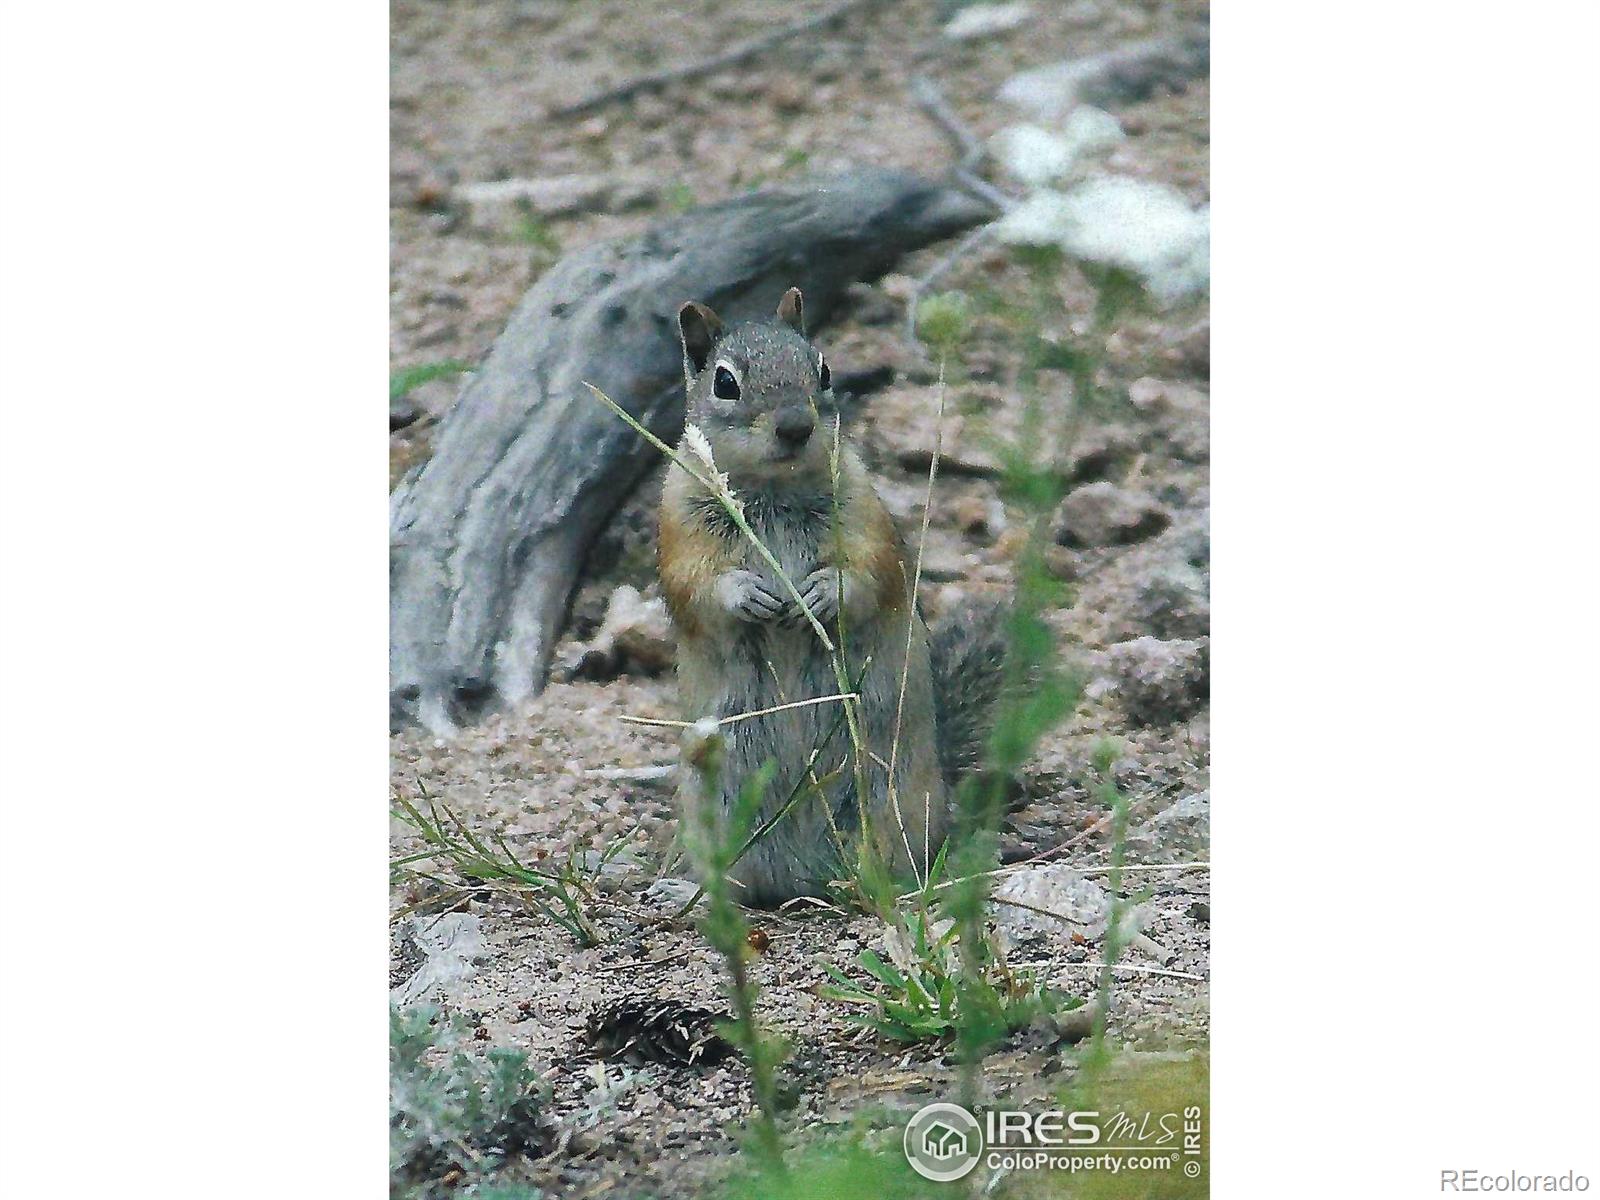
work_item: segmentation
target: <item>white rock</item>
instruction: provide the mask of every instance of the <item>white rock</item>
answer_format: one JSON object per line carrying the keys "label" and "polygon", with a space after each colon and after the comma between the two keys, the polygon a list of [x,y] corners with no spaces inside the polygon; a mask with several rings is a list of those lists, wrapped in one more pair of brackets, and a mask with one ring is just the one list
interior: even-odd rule
{"label": "white rock", "polygon": [[[1018,941],[1042,936],[1065,941],[1075,932],[1089,941],[1098,941],[1105,936],[1112,909],[1112,897],[1101,884],[1065,864],[1046,864],[1022,869],[1001,879],[992,895],[996,923],[1007,936]],[[1125,938],[1134,935],[1143,924],[1144,911],[1136,905],[1124,911],[1122,926]]]}
{"label": "white rock", "polygon": [[424,956],[422,963],[415,973],[391,990],[391,1003],[403,1006],[448,995],[487,955],[479,917],[466,913],[447,913],[436,916],[412,916],[402,925],[397,935],[402,946],[408,942]]}
{"label": "white rock", "polygon": [[944,26],[943,35],[950,40],[963,41],[1005,32],[1026,22],[1033,12],[1033,4],[1025,2],[974,5],[961,10]]}
{"label": "white rock", "polygon": [[699,885],[693,880],[676,877],[664,877],[653,882],[643,893],[643,898],[649,906],[655,909],[680,909],[699,893]]}
{"label": "white rock", "polygon": [[538,179],[515,179],[465,184],[456,189],[455,198],[466,211],[468,223],[479,229],[503,230],[511,226],[522,213],[530,212],[543,216],[554,216],[595,209],[603,205],[611,193],[615,181],[604,176],[564,175]]}
{"label": "white rock", "polygon": [[1000,99],[1045,122],[1061,121],[1080,103],[1114,103],[1131,101],[1161,85],[1175,87],[1205,72],[1209,60],[1204,38],[1177,39],[1157,38],[1122,45],[1102,53],[1024,71],[1008,80],[997,93]]}
{"label": "white rock", "polygon": [[1154,862],[1191,861],[1205,857],[1210,843],[1209,816],[1209,791],[1202,791],[1184,796],[1169,805],[1155,816],[1128,832],[1128,846],[1137,848],[1137,856],[1142,860]]}

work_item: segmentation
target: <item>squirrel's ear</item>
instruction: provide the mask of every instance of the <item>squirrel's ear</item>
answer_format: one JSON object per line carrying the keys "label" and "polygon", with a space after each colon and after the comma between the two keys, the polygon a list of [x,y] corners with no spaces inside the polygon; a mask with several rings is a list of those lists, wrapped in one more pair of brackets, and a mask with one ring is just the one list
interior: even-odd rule
{"label": "squirrel's ear", "polygon": [[777,308],[777,317],[803,335],[805,331],[804,324],[803,297],[799,288],[791,287],[784,294]]}
{"label": "squirrel's ear", "polygon": [[686,357],[696,373],[703,370],[708,362],[713,345],[723,326],[719,317],[707,306],[693,302],[685,302],[678,311],[678,323],[682,342]]}

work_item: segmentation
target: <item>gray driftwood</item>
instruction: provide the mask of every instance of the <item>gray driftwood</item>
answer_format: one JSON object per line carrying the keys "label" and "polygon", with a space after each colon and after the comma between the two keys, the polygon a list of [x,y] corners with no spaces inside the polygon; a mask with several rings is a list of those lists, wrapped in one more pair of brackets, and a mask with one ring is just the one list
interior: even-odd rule
{"label": "gray driftwood", "polygon": [[581,387],[591,381],[668,442],[681,434],[684,401],[674,312],[685,299],[702,300],[733,320],[769,314],[787,286],[802,287],[811,324],[825,322],[850,282],[877,277],[908,251],[963,231],[996,215],[985,203],[956,188],[874,167],[805,186],[760,193],[686,213],[634,239],[589,246],[554,265],[527,295],[435,435],[433,457],[398,487],[391,501],[390,687],[393,718],[445,732],[487,710],[515,703],[540,691],[586,550],[604,523],[659,454]]}

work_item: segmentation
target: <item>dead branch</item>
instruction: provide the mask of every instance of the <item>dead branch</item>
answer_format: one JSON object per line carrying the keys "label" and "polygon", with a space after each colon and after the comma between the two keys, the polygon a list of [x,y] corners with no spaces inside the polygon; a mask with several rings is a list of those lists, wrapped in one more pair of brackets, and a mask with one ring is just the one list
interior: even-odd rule
{"label": "dead branch", "polygon": [[552,118],[563,119],[586,114],[641,93],[657,90],[686,79],[701,79],[742,63],[782,43],[807,33],[819,30],[859,9],[881,2],[881,0],[843,0],[821,13],[736,44],[720,54],[692,63],[641,75],[572,103],[555,108],[549,114]]}
{"label": "dead branch", "polygon": [[949,105],[938,85],[927,76],[918,76],[911,81],[911,92],[918,105],[952,142],[958,154],[958,170],[973,171],[980,165],[988,154],[984,144]]}
{"label": "dead branch", "polygon": [[597,532],[660,454],[586,393],[583,382],[599,385],[658,437],[676,441],[683,419],[682,369],[673,316],[682,300],[698,297],[739,320],[767,311],[787,285],[804,288],[808,315],[825,323],[851,283],[877,277],[909,252],[992,219],[993,209],[959,189],[896,172],[862,167],[842,175],[741,197],[660,223],[635,238],[585,247],[552,266],[528,294],[438,429],[432,458],[397,487],[391,505],[391,711],[395,724],[418,722],[439,733],[540,692],[582,562]]}

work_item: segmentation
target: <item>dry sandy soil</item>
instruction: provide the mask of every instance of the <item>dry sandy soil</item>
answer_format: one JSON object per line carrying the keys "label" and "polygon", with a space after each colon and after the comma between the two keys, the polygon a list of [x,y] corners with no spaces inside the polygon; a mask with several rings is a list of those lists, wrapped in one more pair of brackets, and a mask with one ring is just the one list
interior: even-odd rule
{"label": "dry sandy soil", "polygon": [[[398,0],[392,18],[392,367],[481,358],[521,294],[561,250],[637,230],[681,207],[858,160],[938,172],[953,158],[948,140],[909,99],[911,78],[929,75],[980,137],[1022,119],[995,96],[1014,72],[1193,27],[1206,13],[1199,4],[1040,3],[1018,29],[956,45],[939,36],[948,5],[919,0],[869,6],[835,27],[766,52],[745,65],[571,120],[547,118],[547,109],[644,70],[694,60],[822,6],[763,0],[678,3]],[[668,786],[614,777],[615,771],[673,762],[671,732],[622,724],[622,715],[675,717],[671,676],[627,665],[610,679],[557,679],[538,700],[446,741],[409,729],[392,738],[393,789],[409,799],[428,793],[528,858],[628,844],[603,874],[596,919],[604,944],[589,950],[510,895],[482,893],[456,908],[478,918],[485,951],[470,971],[431,997],[471,1020],[484,1044],[524,1048],[549,1079],[566,1146],[521,1174],[554,1196],[692,1196],[727,1166],[752,1103],[746,1072],[734,1061],[700,1072],[656,1065],[631,1074],[587,1058],[582,1025],[601,1000],[639,994],[723,1007],[719,964],[690,925],[671,922],[670,888],[653,890],[674,821]],[[1102,382],[1120,400],[1085,429],[1074,459],[1080,527],[1098,531],[1052,550],[1052,570],[1070,584],[1070,605],[1050,615],[1064,651],[1093,681],[1079,710],[1038,751],[1003,837],[1009,862],[1066,845],[1052,858],[1091,871],[1106,864],[1105,835],[1084,832],[1104,815],[1088,767],[1094,745],[1108,735],[1121,740],[1114,776],[1133,806],[1129,860],[1144,867],[1125,890],[1144,890],[1145,944],[1116,977],[1112,1035],[1138,1050],[1203,1052],[1208,1030],[1208,871],[1174,866],[1208,858],[1208,330],[1204,305],[1127,321],[1112,339]],[[771,944],[753,966],[764,1019],[792,1043],[793,1128],[827,1127],[948,1097],[954,1069],[938,1046],[899,1050],[862,1037],[840,1005],[816,995],[824,961],[851,972],[857,952],[882,942],[874,919],[828,911],[756,915]],[[1003,422],[1019,402],[1019,352],[981,319],[950,405],[966,414],[933,502],[923,603],[933,613],[972,593],[1006,589],[1018,540],[977,442],[985,421]],[[863,400],[854,430],[903,529],[921,524],[925,474],[908,466],[926,451],[935,369],[904,332],[904,286],[949,248],[935,246],[902,264],[902,277],[856,288],[849,310],[819,337],[838,373],[891,365],[895,382]],[[1130,139],[1110,155],[1108,171],[1173,184],[1193,203],[1207,202],[1207,82],[1114,109]],[[653,595],[648,484],[596,553],[574,608],[567,651],[592,634],[618,584]],[[536,221],[479,214],[461,200],[464,184],[570,175],[614,178],[611,193]],[[985,1081],[993,1096],[1044,1097],[1071,1073],[1073,1052],[1028,1033],[990,1060]],[[1027,928],[997,912],[1013,933],[1013,956],[1081,995],[1093,988],[1098,947],[1063,928]],[[396,474],[419,460],[461,381],[445,378],[412,393],[413,419],[390,437]],[[1020,268],[998,247],[963,260],[939,286],[1000,296],[1027,286]],[[425,886],[396,882],[393,984],[404,986],[418,960],[406,944]],[[1091,292],[1069,269],[1044,335],[1081,330]],[[1042,373],[1045,399],[1065,397],[1066,380]],[[417,844],[396,822],[397,853]]]}

